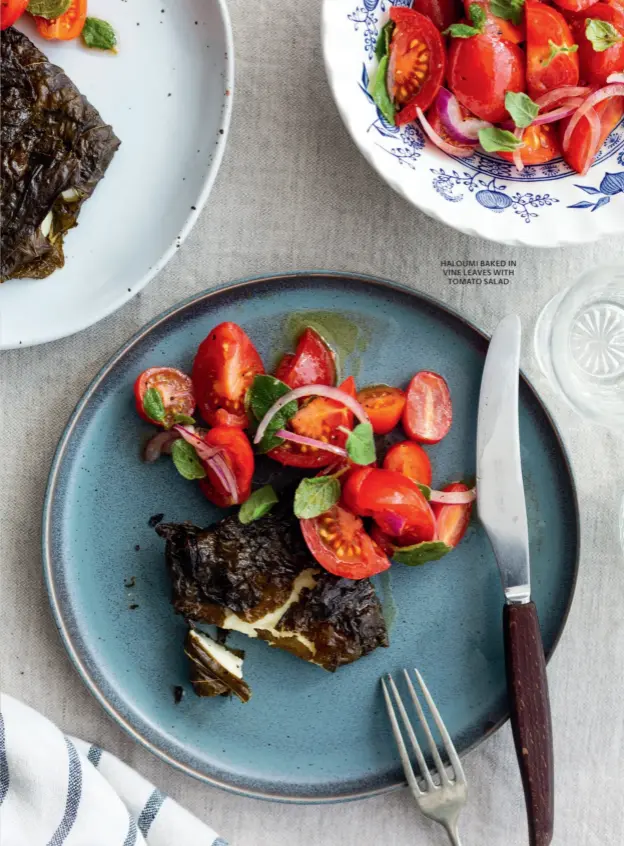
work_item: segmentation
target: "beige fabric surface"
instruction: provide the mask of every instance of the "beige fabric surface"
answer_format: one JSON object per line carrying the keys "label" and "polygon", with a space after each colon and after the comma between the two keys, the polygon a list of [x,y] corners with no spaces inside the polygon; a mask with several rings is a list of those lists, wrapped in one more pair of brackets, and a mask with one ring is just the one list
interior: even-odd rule
{"label": "beige fabric surface", "polygon": [[[618,508],[624,492],[624,434],[599,429],[570,413],[538,373],[532,347],[532,328],[541,308],[558,290],[598,263],[624,263],[622,238],[565,251],[528,251],[469,239],[418,213],[383,184],[359,154],[342,125],[325,80],[320,49],[318,3],[277,0],[256,4],[231,0],[237,64],[233,125],[223,165],[209,202],[191,236],[166,269],[121,311],[78,335],[46,346],[0,353],[0,429],[2,441],[0,468],[0,572],[2,631],[2,689],[42,711],[68,732],[95,741],[127,762],[238,846],[344,846],[444,844],[443,832],[420,818],[407,791],[363,802],[321,807],[284,806],[240,798],[200,784],[172,769],[132,742],[99,708],[70,665],[52,622],[41,577],[40,528],[43,493],[54,449],[69,414],[93,375],[128,337],[156,314],[188,295],[245,275],[308,268],[360,271],[407,283],[447,302],[489,332],[506,312],[518,311],[526,328],[522,362],[554,413],[570,450],[579,488],[582,516],[582,562],[576,597],[564,636],[549,668],[557,766],[555,846],[620,846],[624,841],[624,557],[618,541]],[[509,730],[507,726],[465,760],[471,793],[462,821],[464,846],[520,846],[527,842],[522,794]],[[454,287],[442,278],[441,259],[510,258],[518,262],[516,277],[505,287]]]}

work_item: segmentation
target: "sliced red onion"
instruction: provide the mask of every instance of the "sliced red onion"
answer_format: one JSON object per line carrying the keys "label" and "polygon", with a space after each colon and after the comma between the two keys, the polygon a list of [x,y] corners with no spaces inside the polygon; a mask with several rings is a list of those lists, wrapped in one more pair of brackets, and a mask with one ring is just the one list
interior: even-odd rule
{"label": "sliced red onion", "polygon": [[[522,160],[521,149],[523,148],[519,147],[513,151],[513,161],[516,168],[521,173],[524,169],[524,164]],[[524,133],[524,129],[519,127],[514,130],[514,135],[517,139],[521,141],[523,137]]]}
{"label": "sliced red onion", "polygon": [[541,110],[545,109],[551,106],[573,97],[583,97],[589,95],[592,89],[588,87],[580,86],[564,86],[550,91],[540,97],[535,101]]}
{"label": "sliced red onion", "polygon": [[180,438],[180,434],[176,431],[168,430],[159,432],[150,439],[145,446],[144,451],[144,460],[148,463],[154,463],[163,453],[167,454],[171,454],[171,448],[174,441]]}
{"label": "sliced red onion", "polygon": [[421,108],[417,108],[417,115],[425,132],[431,141],[439,148],[443,151],[452,156],[467,158],[474,154],[474,147],[458,147],[450,144],[441,138],[428,121]]}
{"label": "sliced red onion", "polygon": [[206,461],[231,499],[231,505],[238,504],[239,498],[238,487],[235,476],[221,450],[219,450]]}
{"label": "sliced red onion", "polygon": [[624,72],[617,72],[610,74],[607,78],[607,83],[611,84],[624,83]]}
{"label": "sliced red onion", "polygon": [[283,396],[273,404],[259,424],[254,440],[255,445],[259,443],[262,439],[270,422],[277,413],[290,402],[309,396],[321,396],[339,402],[348,408],[362,423],[369,422],[369,418],[361,404],[352,396],[339,388],[317,384],[300,387],[291,391]]}
{"label": "sliced red onion", "polygon": [[478,132],[482,129],[492,127],[491,123],[474,118],[463,118],[460,106],[455,96],[445,88],[441,88],[436,99],[436,106],[441,119],[448,134],[455,140],[467,146],[478,144]]}
{"label": "sliced red onion", "polygon": [[532,121],[531,126],[537,126],[552,123],[570,117],[583,102],[582,98],[576,98],[552,111],[540,115]]}
{"label": "sliced red onion", "polygon": [[572,117],[564,135],[563,142],[564,151],[568,149],[572,135],[580,120],[588,114],[599,103],[607,99],[618,96],[624,96],[624,83],[621,84],[617,83],[609,85],[592,93],[577,110]]}
{"label": "sliced red onion", "polygon": [[197,435],[193,426],[188,426],[176,425],[172,427],[180,436],[194,447],[200,460],[207,462],[215,456],[223,451],[222,447],[209,447],[201,437]]}
{"label": "sliced red onion", "polygon": [[296,443],[327,451],[342,457],[346,459],[347,455],[346,450],[340,447],[329,444],[325,442],[304,436],[281,429],[274,434],[279,438]]}
{"label": "sliced red onion", "polygon": [[476,498],[476,488],[466,491],[443,491],[431,490],[430,495],[430,502],[438,503],[448,505],[462,505],[472,503]]}

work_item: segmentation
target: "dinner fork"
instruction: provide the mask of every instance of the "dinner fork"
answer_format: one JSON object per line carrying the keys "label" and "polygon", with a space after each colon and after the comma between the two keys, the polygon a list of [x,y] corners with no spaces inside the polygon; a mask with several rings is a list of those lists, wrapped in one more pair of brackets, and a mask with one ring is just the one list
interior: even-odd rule
{"label": "dinner fork", "polygon": [[[427,817],[441,824],[446,830],[453,846],[461,846],[458,830],[458,817],[467,799],[467,782],[458,754],[436,706],[418,670],[413,670],[442,739],[453,773],[451,778],[441,759],[436,743],[430,729],[417,693],[407,670],[403,670],[409,692],[423,730],[427,738],[431,754],[437,770],[437,784],[428,767],[404,705],[392,676],[388,674],[387,679],[381,680],[390,721],[409,787],[422,813]],[[388,687],[389,685],[417,760],[424,785],[420,784],[414,772]]]}

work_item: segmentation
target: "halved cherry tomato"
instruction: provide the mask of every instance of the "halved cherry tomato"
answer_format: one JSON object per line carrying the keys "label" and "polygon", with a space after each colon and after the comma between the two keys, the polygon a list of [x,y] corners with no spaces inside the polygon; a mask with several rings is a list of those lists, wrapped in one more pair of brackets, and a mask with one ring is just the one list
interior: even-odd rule
{"label": "halved cherry tomato", "polygon": [[67,11],[60,17],[53,19],[48,19],[41,17],[35,17],[35,21],[39,34],[44,38],[50,40],[70,40],[79,36],[83,30],[87,15],[87,0],[71,0],[71,4]]}
{"label": "halved cherry tomato", "polygon": [[347,473],[342,490],[341,502],[348,510],[357,515],[362,516],[371,516],[361,506],[359,499],[360,492],[363,482],[369,474],[375,468],[366,466],[364,467],[357,467]]}
{"label": "halved cherry tomato", "polygon": [[524,19],[520,25],[515,25],[512,21],[497,17],[493,15],[490,9],[490,4],[488,0],[464,0],[464,6],[466,17],[470,17],[470,6],[476,3],[484,8],[487,14],[486,31],[493,36],[517,44],[523,43],[526,37]]}
{"label": "halved cherry tomato", "polygon": [[[323,397],[315,397],[301,407],[288,424],[288,428],[298,434],[343,447],[348,436],[337,427],[351,429],[353,425],[353,414],[342,403]],[[304,468],[320,468],[335,462],[336,456],[329,452],[305,445],[285,441],[267,454],[284,465]],[[338,387],[355,398],[356,390],[354,378],[349,377]]]}
{"label": "halved cherry tomato", "polygon": [[411,8],[430,19],[438,29],[442,32],[459,19],[461,11],[461,4],[460,0],[413,0]]}
{"label": "halved cherry tomato", "polygon": [[[561,155],[561,149],[556,129],[553,123],[535,126],[530,126],[523,131],[522,140],[524,146],[520,151],[521,159],[524,165],[542,164],[550,161]],[[500,157],[510,162],[514,161],[513,154],[506,152],[498,152]]]}
{"label": "halved cherry tomato", "polygon": [[361,519],[340,506],[336,505],[318,517],[311,519],[301,519],[300,524],[304,538],[310,551],[318,563],[329,572],[337,576],[354,580],[366,578],[389,569],[391,562],[366,532]]}
{"label": "halved cherry tomato", "polygon": [[390,18],[395,24],[390,47],[389,74],[392,89],[390,93],[399,110],[395,118],[397,126],[416,120],[418,107],[426,111],[435,99],[444,79],[446,61],[444,44],[441,34],[429,18],[416,11],[402,7],[390,6]]}
{"label": "halved cherry tomato", "polygon": [[29,0],[0,0],[0,30],[3,30],[13,25],[24,12],[28,4]]}
{"label": "halved cherry tomato", "polygon": [[[168,428],[178,422],[177,415],[192,416],[196,405],[191,378],[179,370],[171,367],[154,367],[146,370],[137,377],[134,384],[134,394],[137,411],[142,418],[148,422]],[[160,395],[164,408],[164,417],[161,421],[149,417],[144,407],[145,395],[149,389],[155,389]]]}
{"label": "halved cherry tomato", "polygon": [[380,435],[387,434],[398,424],[405,404],[405,393],[400,389],[383,385],[378,385],[365,388],[358,393],[357,398],[367,413],[375,434]]}
{"label": "halved cherry tomato", "polygon": [[364,513],[370,514],[381,530],[391,537],[401,539],[401,545],[408,545],[434,539],[435,533],[435,521],[429,504],[416,483],[401,473],[382,469],[373,469],[362,481],[357,500]]}
{"label": "halved cherry tomato", "polygon": [[[596,104],[595,110],[601,120],[601,132],[597,148],[591,149],[591,127],[588,119],[584,117],[580,120],[571,137],[568,150],[563,150],[563,157],[570,166],[579,173],[585,173],[599,150],[606,139],[624,116],[624,97],[614,97]],[[562,141],[570,119],[559,122],[560,138]]]}
{"label": "halved cherry tomato", "polygon": [[[474,151],[474,146],[463,144],[449,134],[441,117],[437,99],[427,113],[427,118],[434,131],[448,144],[456,148],[461,152],[470,152]],[[462,120],[473,116],[458,102],[458,106]]]}
{"label": "halved cherry tomato", "polygon": [[[436,503],[432,503],[431,506],[436,519],[438,539],[449,546],[454,547],[458,545],[464,535],[470,521],[473,503],[469,503],[462,505],[452,505]],[[460,492],[469,491],[468,487],[462,483],[452,483],[443,488],[444,491]]]}
{"label": "halved cherry tomato", "polygon": [[336,370],[334,354],[318,333],[313,328],[306,328],[298,340],[295,354],[286,354],[282,359],[276,371],[276,377],[293,389],[313,384],[335,385],[336,377]]}
{"label": "halved cherry tomato", "polygon": [[[580,71],[582,80],[590,85],[602,87],[607,84],[607,79],[610,74],[624,71],[624,8],[605,2],[598,2],[593,5],[574,20],[572,24],[572,30],[579,47],[578,56],[580,63]],[[586,34],[587,19],[604,21],[612,26],[621,37],[620,41],[603,51],[596,51]]]}
{"label": "halved cherry tomato", "polygon": [[[224,448],[221,455],[233,473],[236,480],[238,492],[237,502],[242,503],[249,497],[254,469],[254,454],[247,435],[239,428],[227,426],[218,426],[208,431],[204,437],[205,442],[208,446]],[[219,477],[209,463],[204,463],[207,476],[200,480],[200,487],[207,498],[216,505],[220,507],[228,507],[234,504],[231,496],[225,489]]]}
{"label": "halved cherry tomato", "polygon": [[576,43],[569,26],[562,14],[556,9],[536,0],[526,0],[525,7],[527,38],[527,83],[529,96],[535,100],[547,92],[563,86],[577,86],[579,79],[579,57],[577,52],[560,52],[552,58],[553,46],[567,48],[574,47]]}
{"label": "halved cherry tomato", "polygon": [[259,355],[246,333],[237,324],[230,322],[224,322],[215,327],[200,344],[193,364],[192,377],[198,405],[205,420],[213,426],[220,425],[236,426],[243,428],[248,425],[248,418],[244,407],[245,395],[256,375],[264,373],[264,368]]}
{"label": "halved cherry tomato", "polygon": [[435,373],[428,371],[421,371],[412,378],[407,393],[407,398],[402,420],[403,427],[410,438],[421,443],[438,443],[449,431],[452,421],[452,406],[449,388],[444,378]]}
{"label": "halved cherry tomato", "polygon": [[389,470],[401,473],[416,482],[430,487],[432,480],[432,470],[430,460],[427,454],[420,445],[412,441],[403,441],[392,446],[387,452],[383,462],[383,468]]}
{"label": "halved cherry tomato", "polygon": [[466,38],[452,38],[449,52],[447,77],[449,85],[459,102],[473,114],[482,119],[494,123],[499,123],[509,118],[505,105],[505,96],[508,91],[521,92],[525,91],[525,56],[521,48],[511,42],[495,38],[486,33]]}

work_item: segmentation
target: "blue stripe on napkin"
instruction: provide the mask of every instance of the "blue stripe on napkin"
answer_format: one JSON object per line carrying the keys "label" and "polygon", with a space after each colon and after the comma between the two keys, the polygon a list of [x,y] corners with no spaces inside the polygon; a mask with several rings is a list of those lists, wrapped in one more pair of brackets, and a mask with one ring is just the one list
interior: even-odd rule
{"label": "blue stripe on napkin", "polygon": [[217,839],[213,842],[212,846],[229,846],[228,842],[226,841],[222,838],[221,837],[217,837]]}
{"label": "blue stripe on napkin", "polygon": [[123,846],[135,846],[138,832],[137,825],[135,821],[129,813],[129,826],[128,833],[124,841]]}
{"label": "blue stripe on napkin", "polygon": [[10,778],[6,749],[5,732],[4,721],[2,713],[0,711],[0,803],[1,805],[8,791]]}
{"label": "blue stripe on napkin", "polygon": [[65,737],[69,761],[67,795],[65,811],[62,819],[48,846],[61,846],[69,833],[75,821],[82,792],[82,771],[80,759],[73,743]]}
{"label": "blue stripe on napkin", "polygon": [[97,768],[99,764],[102,754],[102,749],[94,744],[90,746],[87,756],[88,759],[93,766]]}
{"label": "blue stripe on napkin", "polygon": [[150,796],[137,821],[138,829],[145,838],[154,820],[166,798],[167,797],[156,788]]}

